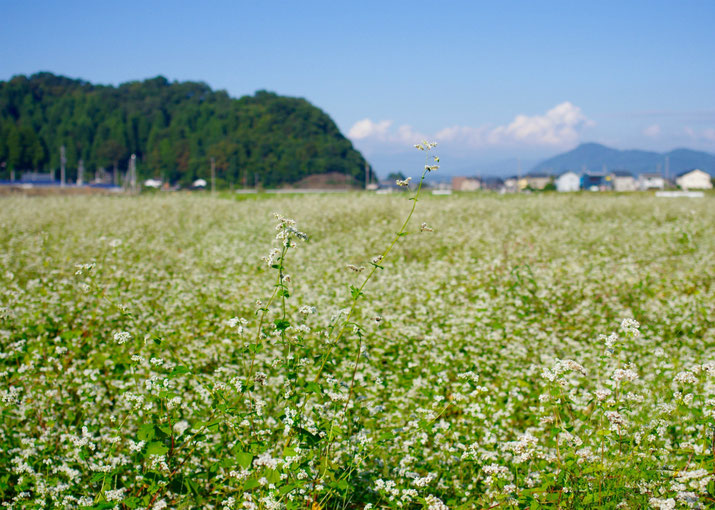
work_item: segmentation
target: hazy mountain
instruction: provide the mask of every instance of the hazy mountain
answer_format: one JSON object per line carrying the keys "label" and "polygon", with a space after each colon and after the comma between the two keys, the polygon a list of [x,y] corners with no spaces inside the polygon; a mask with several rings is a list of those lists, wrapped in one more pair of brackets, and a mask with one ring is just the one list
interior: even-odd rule
{"label": "hazy mountain", "polygon": [[558,174],[568,170],[579,171],[585,169],[593,171],[601,171],[604,167],[608,170],[627,170],[634,174],[649,172],[658,172],[665,173],[666,157],[668,161],[669,173],[671,177],[683,171],[698,168],[715,175],[715,155],[709,153],[687,149],[678,149],[665,153],[661,153],[638,150],[618,150],[594,143],[585,143],[570,151],[550,158],[534,166],[530,172]]}

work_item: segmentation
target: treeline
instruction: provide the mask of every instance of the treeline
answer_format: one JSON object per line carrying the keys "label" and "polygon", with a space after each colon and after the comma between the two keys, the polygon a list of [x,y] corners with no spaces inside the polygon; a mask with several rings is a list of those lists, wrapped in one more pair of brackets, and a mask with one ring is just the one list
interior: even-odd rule
{"label": "treeline", "polygon": [[284,97],[264,91],[235,100],[223,91],[213,91],[204,83],[168,81],[162,77],[114,86],[101,86],[48,73],[39,73],[30,77],[18,76],[0,84],[0,164],[0,179],[8,179],[12,171],[52,171],[60,167],[60,146],[66,146],[67,172],[69,180],[75,178],[80,159],[84,164],[86,180],[101,168],[109,172],[125,172],[130,155],[136,153],[140,178],[152,177],[186,186],[198,177],[209,177],[210,159],[214,157],[218,184],[274,186],[297,181],[308,175],[335,172],[351,175],[360,181],[364,181],[365,159],[340,132],[330,117],[304,99]]}

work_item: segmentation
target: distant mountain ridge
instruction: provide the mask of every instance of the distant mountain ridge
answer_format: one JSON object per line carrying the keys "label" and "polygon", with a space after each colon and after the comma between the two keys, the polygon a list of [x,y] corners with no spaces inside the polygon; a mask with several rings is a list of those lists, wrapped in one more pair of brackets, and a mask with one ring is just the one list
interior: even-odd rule
{"label": "distant mountain ridge", "polygon": [[665,173],[667,160],[668,173],[670,177],[687,170],[698,168],[711,174],[715,174],[715,155],[705,152],[681,148],[664,153],[639,150],[620,150],[611,148],[595,143],[584,143],[572,150],[558,155],[541,162],[532,168],[531,173],[540,173],[559,174],[569,170],[579,172],[583,170],[600,171],[605,167],[607,171],[618,170],[625,170],[637,175],[641,173],[654,172]]}

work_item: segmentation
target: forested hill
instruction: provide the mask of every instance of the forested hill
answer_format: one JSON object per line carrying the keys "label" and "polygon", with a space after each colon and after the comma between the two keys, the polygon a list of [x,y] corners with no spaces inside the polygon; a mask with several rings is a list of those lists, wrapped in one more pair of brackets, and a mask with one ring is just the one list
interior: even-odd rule
{"label": "forested hill", "polygon": [[293,182],[311,174],[338,172],[364,179],[365,159],[342,134],[329,116],[303,99],[284,97],[263,90],[236,100],[223,91],[213,91],[205,83],[171,82],[162,77],[123,84],[117,87],[96,85],[47,73],[39,73],[30,77],[18,76],[0,84],[0,163],[7,163],[0,170],[0,179],[7,179],[11,169],[47,171],[59,168],[61,146],[65,144],[69,179],[75,174],[80,159],[84,161],[85,175],[91,176],[98,168],[126,170],[128,159],[133,152],[137,155],[139,176],[156,177],[175,183],[186,184],[199,177],[208,178],[211,157],[215,158],[218,184],[252,185],[257,181],[267,187]]}

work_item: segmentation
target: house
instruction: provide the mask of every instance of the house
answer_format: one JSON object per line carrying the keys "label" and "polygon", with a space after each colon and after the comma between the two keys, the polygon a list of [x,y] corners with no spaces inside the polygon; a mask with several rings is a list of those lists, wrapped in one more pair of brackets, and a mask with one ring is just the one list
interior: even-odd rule
{"label": "house", "polygon": [[162,181],[157,179],[148,179],[143,182],[144,187],[149,187],[155,189],[159,189],[162,185]]}
{"label": "house", "polygon": [[638,182],[639,189],[644,191],[654,189],[661,190],[665,188],[665,181],[660,173],[644,173],[639,175]]}
{"label": "house", "polygon": [[58,183],[55,181],[53,173],[27,172],[23,172],[21,176],[20,182],[23,184],[38,185],[54,185]]}
{"label": "house", "polygon": [[611,174],[613,189],[618,192],[623,192],[636,191],[638,187],[635,177],[630,172],[623,170],[614,170]]}
{"label": "house", "polygon": [[594,191],[604,191],[612,189],[612,179],[611,175],[604,172],[584,172],[581,177],[581,188],[585,190]]}
{"label": "house", "polygon": [[501,178],[497,177],[486,177],[482,179],[482,188],[484,189],[493,190],[497,191],[503,188],[504,182]]}
{"label": "house", "polygon": [[452,177],[452,189],[455,191],[476,191],[482,188],[480,179],[469,177]]}
{"label": "house", "polygon": [[572,192],[579,191],[580,187],[580,176],[572,171],[567,171],[558,176],[558,178],[554,181],[558,192]]}
{"label": "house", "polygon": [[541,173],[534,173],[526,175],[527,186],[534,190],[543,190],[548,184],[552,182],[552,178],[550,175]]}
{"label": "house", "polygon": [[682,190],[697,189],[711,189],[713,188],[711,175],[699,169],[693,169],[679,174],[676,178],[676,183]]}
{"label": "house", "polygon": [[511,193],[518,192],[526,188],[527,184],[526,179],[513,176],[505,179],[503,183],[503,187],[501,189],[502,192]]}

